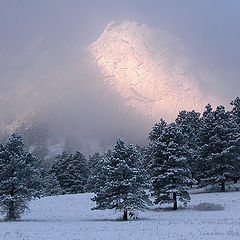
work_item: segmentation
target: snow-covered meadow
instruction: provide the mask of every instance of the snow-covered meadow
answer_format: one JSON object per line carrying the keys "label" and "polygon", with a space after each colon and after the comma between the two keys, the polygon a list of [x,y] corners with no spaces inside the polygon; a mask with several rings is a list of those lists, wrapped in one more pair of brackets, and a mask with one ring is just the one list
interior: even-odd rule
{"label": "snow-covered meadow", "polygon": [[[240,239],[240,192],[227,192],[225,193],[211,193],[191,194],[192,200],[190,204],[185,208],[180,207],[177,211],[173,211],[166,208],[158,208],[154,206],[149,210],[137,213],[137,219],[125,222],[120,220],[122,213],[107,210],[103,211],[95,210],[94,212],[90,209],[95,205],[90,199],[93,195],[89,194],[63,195],[65,196],[46,197],[39,200],[32,201],[29,206],[31,211],[25,213],[20,221],[14,222],[0,222],[0,240],[87,240],[100,239],[104,240],[133,239],[145,239],[149,240],[156,239],[176,239],[180,240],[187,239],[196,240],[205,239],[215,239],[219,240],[224,239]],[[218,204],[222,206],[223,210],[215,210],[201,211],[195,207],[204,202]]]}

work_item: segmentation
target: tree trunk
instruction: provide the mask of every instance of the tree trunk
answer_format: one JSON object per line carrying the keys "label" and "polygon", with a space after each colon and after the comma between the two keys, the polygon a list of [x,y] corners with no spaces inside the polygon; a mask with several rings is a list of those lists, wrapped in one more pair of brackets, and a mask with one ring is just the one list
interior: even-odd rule
{"label": "tree trunk", "polygon": [[224,192],[225,192],[225,183],[224,179],[221,183],[221,191]]}
{"label": "tree trunk", "polygon": [[[7,214],[7,220],[13,221],[11,220],[16,220],[16,216],[15,211],[14,201],[12,200],[10,200],[9,206]],[[14,188],[13,184],[12,184],[10,192],[10,196],[13,197],[14,197]]]}
{"label": "tree trunk", "polygon": [[173,195],[173,199],[174,203],[173,210],[177,210],[177,199],[176,192],[174,192]]}
{"label": "tree trunk", "polygon": [[7,216],[7,220],[13,221],[11,220],[16,220],[15,211],[14,205],[14,201],[10,201],[10,204]]}
{"label": "tree trunk", "polygon": [[123,220],[126,221],[128,220],[127,214],[127,210],[125,209],[124,211]]}

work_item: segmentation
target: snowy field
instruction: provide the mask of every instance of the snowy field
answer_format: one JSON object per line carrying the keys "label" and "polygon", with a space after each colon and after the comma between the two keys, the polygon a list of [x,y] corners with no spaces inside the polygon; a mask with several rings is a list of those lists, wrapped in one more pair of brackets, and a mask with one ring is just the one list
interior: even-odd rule
{"label": "snowy field", "polygon": [[[142,239],[146,240],[159,239],[163,240],[172,239],[186,239],[197,240],[204,239],[208,240],[213,239],[232,239],[240,239],[240,192],[231,192],[229,193],[211,193],[193,194],[191,203],[185,208],[181,208],[176,211],[166,209],[161,209],[154,207],[150,210],[137,213],[138,219],[125,222],[117,220],[121,217],[120,213],[112,211],[94,211],[90,210],[95,204],[89,200],[92,194],[83,194],[48,197],[37,200],[31,202],[30,207],[31,211],[26,213],[19,222],[0,222],[0,240],[92,240],[90,239],[116,240],[120,239],[125,240],[131,239],[132,240]],[[195,207],[203,202],[221,204],[222,209],[216,210],[201,211]]]}

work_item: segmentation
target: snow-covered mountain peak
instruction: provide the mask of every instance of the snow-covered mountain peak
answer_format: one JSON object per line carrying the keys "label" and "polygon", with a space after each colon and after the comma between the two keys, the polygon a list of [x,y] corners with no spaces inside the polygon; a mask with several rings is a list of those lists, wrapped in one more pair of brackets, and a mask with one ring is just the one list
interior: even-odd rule
{"label": "snow-covered mountain peak", "polygon": [[181,44],[177,38],[162,30],[144,25],[140,25],[135,22],[125,21],[118,25],[111,21],[97,40],[91,45],[89,49],[96,63],[105,77],[105,81],[111,84],[114,89],[123,97],[127,100],[127,104],[133,107],[142,113],[153,116],[154,119],[159,119],[161,116],[171,120],[181,109],[193,110],[191,109],[200,110],[207,102],[199,89],[196,77],[193,71],[187,49]]}

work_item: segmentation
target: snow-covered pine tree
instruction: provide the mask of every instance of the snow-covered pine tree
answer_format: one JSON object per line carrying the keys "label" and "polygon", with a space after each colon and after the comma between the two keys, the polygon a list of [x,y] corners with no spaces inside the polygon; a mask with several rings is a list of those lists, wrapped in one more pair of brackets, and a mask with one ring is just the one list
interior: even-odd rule
{"label": "snow-covered pine tree", "polygon": [[89,158],[88,165],[90,173],[88,180],[86,189],[90,192],[94,192],[95,190],[95,189],[99,183],[99,178],[97,183],[96,179],[100,177],[101,176],[98,176],[102,169],[103,161],[104,156],[101,154],[97,152],[90,156]]}
{"label": "snow-covered pine tree", "polygon": [[[231,116],[237,124],[238,129],[238,133],[240,133],[240,97],[237,97],[235,100],[231,101],[230,105],[234,106],[233,107],[230,113],[231,115]],[[238,157],[239,155],[237,162],[236,160],[236,165],[235,169],[238,171],[235,171],[235,176],[233,178],[234,183],[237,183],[237,181],[240,177],[240,148],[237,150],[239,150]]]}
{"label": "snow-covered pine tree", "polygon": [[167,125],[167,122],[163,119],[161,118],[159,122],[160,123],[155,123],[151,132],[149,133],[149,137],[148,137],[151,142],[153,142],[157,140],[162,134],[164,130]]}
{"label": "snow-covered pine tree", "polygon": [[6,143],[0,145],[0,207],[2,212],[6,214],[6,220],[14,220],[18,219],[23,212],[28,208],[27,206],[28,202],[35,198],[40,198],[42,194],[43,186],[43,177],[41,165],[39,161],[29,153],[24,152],[23,148],[24,146],[22,137],[18,134],[14,133],[10,137]]}
{"label": "snow-covered pine tree", "polygon": [[90,172],[93,172],[95,169],[95,167],[102,158],[103,156],[98,152],[95,153],[91,156],[89,158],[88,165]]}
{"label": "snow-covered pine tree", "polygon": [[53,164],[49,170],[48,174],[56,177],[61,189],[62,189],[64,195],[65,191],[65,172],[68,166],[68,162],[70,157],[70,155],[68,152],[64,151],[63,150],[62,154],[57,155],[55,160]]}
{"label": "snow-covered pine tree", "polygon": [[239,150],[239,135],[238,126],[234,120],[231,116],[230,112],[226,112],[224,106],[218,106],[214,112],[211,106],[212,105],[208,104],[204,113],[201,119],[202,123],[197,135],[197,139],[198,149],[197,159],[199,167],[199,177],[202,186],[206,186],[210,185],[213,187],[218,188],[220,187],[221,191],[225,191],[225,186],[226,180],[233,178],[237,171],[238,171],[237,167]]}
{"label": "snow-covered pine tree", "polygon": [[235,100],[231,101],[230,105],[234,106],[233,107],[231,111],[231,113],[233,117],[237,123],[238,124],[240,124],[240,97],[237,97]]}
{"label": "snow-covered pine tree", "polygon": [[[162,157],[161,156],[162,152],[158,149],[156,144],[155,144],[159,138],[162,134],[164,130],[167,125],[167,123],[165,120],[161,119],[160,119],[159,123],[155,123],[152,130],[149,134],[148,140],[149,138],[150,142],[148,147],[147,147],[143,153],[144,161],[144,165],[147,169],[149,174],[152,175],[152,170],[154,170],[154,169],[153,165],[151,164],[154,158],[157,161],[161,161]],[[152,168],[153,166],[153,169],[150,168]],[[160,162],[159,163],[160,165]]]}
{"label": "snow-covered pine tree", "polygon": [[173,203],[173,209],[176,210],[177,208],[177,198],[185,204],[191,199],[187,190],[189,186],[193,183],[191,172],[188,163],[187,159],[188,153],[186,148],[184,144],[184,137],[182,133],[180,128],[174,123],[165,126],[159,135],[159,137],[154,139],[149,146],[151,154],[150,156],[151,160],[149,167],[152,179],[152,184],[153,194],[156,197],[154,203],[156,204]]}
{"label": "snow-covered pine tree", "polygon": [[95,167],[96,167],[93,174],[92,172],[92,175],[90,175],[87,186],[89,185],[89,189],[91,186],[91,191],[95,193],[99,192],[101,188],[102,188],[106,185],[107,177],[104,170],[107,164],[110,152],[109,150],[107,156],[105,153],[103,156],[98,162]]}
{"label": "snow-covered pine tree", "polygon": [[184,142],[188,148],[189,155],[188,156],[188,163],[191,169],[191,171],[194,178],[195,176],[197,171],[196,158],[197,147],[196,140],[196,136],[201,123],[200,118],[200,113],[194,111],[190,111],[182,110],[184,111],[180,111],[175,121],[179,128],[180,128],[184,138]]}
{"label": "snow-covered pine tree", "polygon": [[[139,166],[140,157],[141,157],[139,153],[133,145],[126,145],[124,140],[120,139],[117,139],[117,142],[111,154],[107,154],[105,157],[105,161],[102,167],[102,170],[100,176],[105,176],[105,181],[95,190],[96,196],[91,200],[96,202],[96,206],[92,209],[98,209],[102,210],[107,209],[116,209],[124,212],[123,216],[123,220],[128,220],[128,211],[138,210],[142,210],[146,208],[146,205],[151,203],[148,196],[144,190],[149,187],[148,180],[147,172]],[[102,180],[100,177],[100,181]]]}
{"label": "snow-covered pine tree", "polygon": [[77,151],[76,151],[74,155],[70,155],[69,161],[68,162],[67,169],[65,169],[64,174],[65,180],[64,189],[66,193],[72,193],[72,194],[85,192],[85,189],[89,175],[89,170],[87,164],[86,158],[85,157],[81,152]]}
{"label": "snow-covered pine tree", "polygon": [[58,181],[56,176],[52,173],[51,175],[48,171],[45,176],[44,189],[44,195],[47,196],[52,196],[59,195],[63,194],[63,191],[61,187],[60,186],[59,181]]}
{"label": "snow-covered pine tree", "polygon": [[213,110],[211,104],[208,104],[205,108],[207,109],[204,111],[200,120],[201,121],[200,126],[198,130],[198,134],[196,136],[196,141],[197,149],[196,160],[195,164],[196,168],[195,174],[194,176],[200,186],[201,186],[202,182],[202,179],[204,179],[204,174],[207,170],[209,167],[207,163],[207,159],[209,152],[209,148],[210,144],[209,140],[211,137],[211,130],[213,127],[214,123]]}
{"label": "snow-covered pine tree", "polygon": [[60,155],[58,155],[55,162],[49,171],[50,174],[54,174],[56,177],[62,189],[64,194],[70,194],[81,193],[85,191],[85,187],[87,183],[87,180],[89,175],[89,171],[86,160],[83,154],[78,151],[76,151],[74,155],[70,154],[69,154],[65,151]]}

